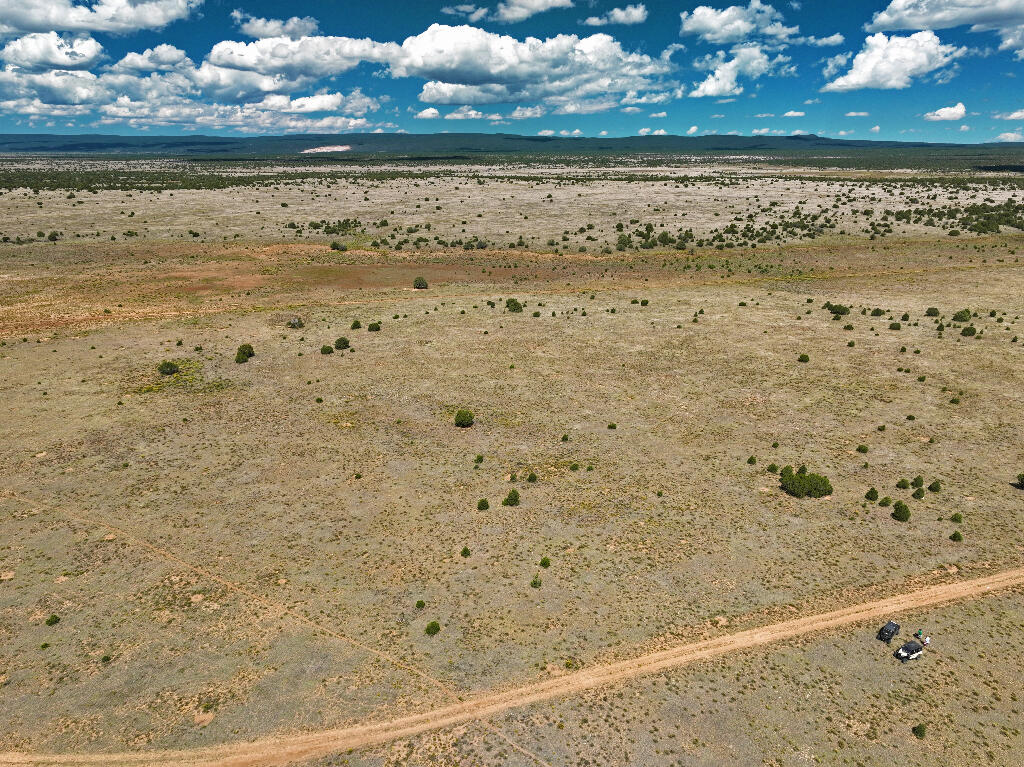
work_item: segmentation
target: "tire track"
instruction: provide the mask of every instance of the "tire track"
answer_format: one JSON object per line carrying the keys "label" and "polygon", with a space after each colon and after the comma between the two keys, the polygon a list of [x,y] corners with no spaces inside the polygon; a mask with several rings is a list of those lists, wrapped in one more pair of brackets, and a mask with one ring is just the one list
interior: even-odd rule
{"label": "tire track", "polygon": [[283,735],[242,743],[189,750],[91,754],[0,754],[0,765],[83,765],[87,767],[167,767],[174,764],[184,767],[276,767],[352,749],[374,746],[440,729],[487,719],[517,708],[680,667],[703,660],[892,615],[1024,585],[1024,567],[985,577],[938,585],[900,595],[673,647],[630,659],[600,665],[569,675],[484,694],[466,701],[440,707],[426,712],[317,732]]}

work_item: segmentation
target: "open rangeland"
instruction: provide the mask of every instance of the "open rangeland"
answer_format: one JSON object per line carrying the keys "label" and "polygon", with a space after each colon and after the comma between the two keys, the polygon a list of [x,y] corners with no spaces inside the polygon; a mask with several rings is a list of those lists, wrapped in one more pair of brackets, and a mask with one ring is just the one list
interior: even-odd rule
{"label": "open rangeland", "polygon": [[[495,165],[364,168],[272,165],[249,169],[99,162],[45,176],[28,160],[3,165],[0,282],[0,764],[581,765],[1020,764],[1022,735],[1024,473],[1024,242],[1020,176],[923,172],[889,174],[705,162],[645,168]],[[920,626],[934,641],[921,659],[901,666],[891,653]],[[799,497],[783,492],[815,474],[832,489]],[[889,617],[904,625],[891,648],[873,637]],[[456,427],[457,411],[471,410],[472,426]]]}

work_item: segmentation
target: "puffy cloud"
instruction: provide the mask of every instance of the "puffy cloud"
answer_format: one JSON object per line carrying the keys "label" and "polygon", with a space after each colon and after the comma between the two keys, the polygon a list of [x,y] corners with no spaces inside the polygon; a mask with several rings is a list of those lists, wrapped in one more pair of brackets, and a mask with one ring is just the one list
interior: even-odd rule
{"label": "puffy cloud", "polygon": [[732,47],[732,58],[728,60],[721,50],[716,56],[707,56],[694,62],[695,68],[712,70],[705,80],[698,85],[688,94],[692,97],[713,97],[734,96],[743,92],[743,86],[737,82],[740,76],[756,79],[772,71],[775,67],[788,61],[788,57],[778,56],[773,60],[769,58],[758,44],[747,44]]}
{"label": "puffy cloud", "polygon": [[379,110],[380,104],[376,99],[366,96],[357,88],[347,96],[341,93],[325,93],[293,99],[286,95],[280,94],[267,95],[261,102],[248,105],[256,109],[292,114],[327,112],[338,112],[348,115],[361,117],[372,111]]}
{"label": "puffy cloud", "polygon": [[69,0],[0,0],[0,34],[8,35],[23,32],[73,31],[97,31],[119,33],[161,28],[174,21],[187,18],[193,10],[201,5],[204,0],[97,0],[88,3]]}
{"label": "puffy cloud", "polygon": [[806,112],[800,111],[791,110],[781,115],[785,118],[797,118],[806,116]]}
{"label": "puffy cloud", "polygon": [[132,127],[165,126],[179,126],[218,129],[231,129],[247,133],[285,133],[308,132],[325,133],[369,130],[375,126],[364,118],[333,115],[315,118],[263,109],[258,105],[249,104],[241,105],[207,104],[193,101],[159,104],[146,101],[136,101],[123,96],[112,103],[101,107],[101,124],[126,124]]}
{"label": "puffy cloud", "polygon": [[650,134],[653,130],[650,128],[642,128],[638,130],[638,135],[642,136],[646,136]]}
{"label": "puffy cloud", "polygon": [[504,0],[498,4],[493,14],[493,18],[498,21],[508,23],[520,22],[537,14],[554,9],[569,8],[574,7],[573,0]]}
{"label": "puffy cloud", "polygon": [[878,125],[874,125],[870,130],[871,133],[875,133],[876,134],[880,132],[880,126]]}
{"label": "puffy cloud", "polygon": [[924,119],[930,121],[949,121],[962,120],[966,115],[966,109],[964,103],[960,102],[953,106],[940,108],[932,112],[929,112],[924,115]]}
{"label": "puffy cloud", "polygon": [[852,53],[844,52],[825,59],[825,66],[822,71],[823,77],[827,79],[831,79],[846,67],[852,56]]}
{"label": "puffy cloud", "polygon": [[463,4],[459,5],[442,7],[441,12],[448,15],[462,16],[467,18],[470,22],[475,23],[486,17],[489,13],[489,9],[485,7],[479,7],[469,4]]}
{"label": "puffy cloud", "polygon": [[866,38],[863,49],[854,57],[850,71],[824,86],[822,91],[839,92],[866,88],[889,89],[900,89],[908,87],[914,78],[944,67],[967,52],[965,48],[942,44],[938,37],[931,31],[921,31],[907,37],[887,36],[883,33],[877,33]]}
{"label": "puffy cloud", "polygon": [[693,125],[686,131],[686,135],[691,135],[691,136],[697,133],[699,129],[697,125]]}
{"label": "puffy cloud", "polygon": [[513,112],[507,115],[507,118],[515,120],[539,118],[545,114],[545,109],[541,106],[523,107],[525,106],[517,106]]}
{"label": "puffy cloud", "polygon": [[1000,142],[1024,142],[1024,132],[1016,131],[1018,132],[1005,132],[998,135],[996,140]]}
{"label": "puffy cloud", "polygon": [[295,39],[316,34],[318,30],[318,21],[312,17],[292,17],[286,20],[259,18],[236,10],[231,13],[232,18],[244,34],[254,38],[277,37],[287,37]]}
{"label": "puffy cloud", "polygon": [[650,116],[652,118],[666,118],[667,116],[667,112],[663,111],[659,112],[651,113]]}
{"label": "puffy cloud", "polygon": [[851,111],[846,113],[845,112],[845,117],[867,117],[871,114],[869,112],[859,111]]}
{"label": "puffy cloud", "polygon": [[996,119],[1009,120],[1024,120],[1024,109],[1020,109],[1009,113],[1001,113],[995,115]]}
{"label": "puffy cloud", "polygon": [[798,27],[787,27],[782,24],[782,14],[773,7],[758,0],[751,0],[748,6],[730,6],[722,10],[706,6],[698,6],[691,12],[680,13],[681,23],[680,35],[699,35],[705,42],[722,44],[740,42],[756,35],[783,40],[798,32]]}
{"label": "puffy cloud", "polygon": [[233,41],[222,41],[213,46],[207,58],[208,63],[212,66],[267,75],[281,75],[291,79],[316,78],[340,74],[353,68],[363,61],[382,63],[395,59],[400,49],[395,43],[379,43],[369,39],[358,39],[345,37],[315,36],[297,40],[287,37],[264,38],[248,43]]}
{"label": "puffy cloud", "polygon": [[538,131],[538,136],[544,136],[546,137],[555,135],[555,130],[546,129],[544,130]]}
{"label": "puffy cloud", "polygon": [[167,71],[183,67],[191,68],[194,64],[186,55],[184,51],[168,44],[163,44],[147,49],[141,53],[133,52],[127,54],[112,67],[112,71],[121,72],[136,72]]}
{"label": "puffy cloud", "polygon": [[0,58],[10,65],[29,71],[42,71],[54,69],[67,70],[89,69],[103,57],[103,47],[89,36],[75,37],[64,37],[52,31],[46,33],[34,33],[26,35],[7,44],[0,52]]}
{"label": "puffy cloud", "polygon": [[668,135],[666,130],[664,129],[657,129],[652,132],[651,135],[658,136],[663,136]]}
{"label": "puffy cloud", "polygon": [[33,103],[38,102],[51,105],[71,105],[96,104],[110,98],[110,94],[94,73],[81,71],[59,71],[53,70],[41,73],[28,73],[8,68],[0,71],[0,98],[17,102]]}
{"label": "puffy cloud", "polygon": [[581,38],[575,35],[560,35],[542,40],[531,36],[522,40],[468,26],[451,26],[434,24],[421,34],[405,39],[398,50],[388,52],[391,74],[396,77],[419,77],[427,79],[419,98],[427,103],[474,104],[545,100],[602,98],[609,94],[650,89],[675,68],[669,60],[670,50],[658,58],[625,51],[617,40],[606,34],[597,34]]}
{"label": "puffy cloud", "polygon": [[429,107],[422,110],[415,115],[415,119],[437,119],[441,116],[439,110],[433,107]]}
{"label": "puffy cloud", "polygon": [[1014,50],[1018,59],[1024,59],[1024,4],[1019,0],[892,0],[885,9],[875,14],[872,20],[865,28],[869,31],[914,30],[933,30],[969,25],[972,32],[996,31],[1001,36],[1002,42],[1000,48]]}
{"label": "puffy cloud", "polygon": [[602,16],[592,16],[585,19],[582,23],[589,26],[603,26],[611,24],[628,25],[635,25],[645,22],[648,16],[648,12],[644,3],[633,5],[628,5],[622,8],[613,8]]}
{"label": "puffy cloud", "polygon": [[808,36],[800,39],[801,42],[817,47],[829,47],[841,45],[845,42],[845,37],[840,33],[836,33],[829,36],[821,38],[813,36]]}
{"label": "puffy cloud", "polygon": [[481,112],[478,112],[468,105],[462,105],[459,109],[444,116],[444,120],[481,120],[485,117],[491,120],[498,119],[499,115],[485,115]]}

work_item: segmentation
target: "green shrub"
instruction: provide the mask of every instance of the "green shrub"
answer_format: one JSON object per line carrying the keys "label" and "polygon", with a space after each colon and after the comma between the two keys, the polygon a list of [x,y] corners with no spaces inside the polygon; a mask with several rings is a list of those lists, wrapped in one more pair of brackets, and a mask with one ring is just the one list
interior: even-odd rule
{"label": "green shrub", "polygon": [[901,478],[896,484],[897,489],[910,489],[910,481],[905,478]]}
{"label": "green shrub", "polygon": [[971,318],[971,313],[969,309],[963,309],[958,311],[952,315],[952,321],[954,322],[961,323],[969,321]]}
{"label": "green shrub", "polygon": [[482,454],[478,454],[475,458],[474,460],[474,464],[481,465],[484,461],[484,457]]}
{"label": "green shrub", "polygon": [[516,489],[512,489],[502,501],[502,506],[518,506],[520,503],[520,495]]}
{"label": "green shrub", "polygon": [[357,319],[351,323],[350,329],[355,330],[359,329],[362,327],[361,322]]}
{"label": "green shrub", "polygon": [[47,626],[53,626],[60,622],[61,618],[56,614],[52,614],[46,619],[45,624]]}
{"label": "green shrub", "polygon": [[439,633],[441,629],[440,624],[436,621],[430,621],[426,626],[424,630],[428,636],[433,636]]}
{"label": "green shrub", "polygon": [[523,306],[517,299],[513,298],[506,299],[505,307],[507,311],[514,313],[519,313],[523,311]]}
{"label": "green shrub", "polygon": [[413,284],[414,289],[422,290],[428,288],[428,284],[426,280],[421,276],[419,276],[414,279]]}
{"label": "green shrub", "polygon": [[924,489],[919,487],[915,489],[912,495],[913,498],[919,500],[923,498],[925,494]]}
{"label": "green shrub", "polygon": [[489,509],[489,503],[486,498],[482,498],[478,500],[477,506],[477,510],[481,511],[485,511]]}
{"label": "green shrub", "polygon": [[866,500],[873,502],[878,500],[879,494],[876,488],[872,487],[867,492],[865,495]]}
{"label": "green shrub", "polygon": [[895,330],[896,331],[901,330],[902,326],[900,322],[892,322],[889,326],[890,331],[891,330]]}
{"label": "green shrub", "polygon": [[780,484],[783,490],[790,495],[799,498],[809,497],[818,498],[832,495],[833,489],[828,479],[823,475],[812,473],[807,473],[806,468],[802,466],[795,473],[791,466],[785,466],[780,473]]}
{"label": "green shrub", "polygon": [[464,546],[460,552],[460,555],[464,558],[468,558],[471,554],[470,550],[468,547]]}
{"label": "green shrub", "polygon": [[607,428],[611,430],[615,430],[617,428],[617,424],[615,423],[608,423]]}
{"label": "green shrub", "polygon": [[885,496],[879,500],[879,507],[887,507],[892,504],[892,500],[889,496]]}
{"label": "green shrub", "polygon": [[528,476],[527,477],[527,482],[531,483],[535,483],[537,480],[537,476],[534,472],[530,472]]}
{"label": "green shrub", "polygon": [[1024,489],[1024,473],[1017,474],[1017,486],[1022,489]]}
{"label": "green shrub", "polygon": [[333,251],[343,252],[347,251],[347,246],[337,241],[332,241],[329,248]]}
{"label": "green shrub", "polygon": [[961,331],[961,336],[968,337],[972,337],[976,335],[977,331],[974,326],[965,326]]}
{"label": "green shrub", "polygon": [[340,351],[348,349],[350,346],[350,341],[345,337],[340,337],[335,340],[334,344],[334,348]]}
{"label": "green shrub", "polygon": [[330,345],[325,344],[321,348],[321,355],[328,355],[333,354],[334,348]]}
{"label": "green shrub", "polygon": [[892,518],[900,522],[907,522],[910,518],[910,511],[908,506],[902,501],[896,501],[893,506]]}
{"label": "green shrub", "polygon": [[939,309],[935,307],[930,307],[926,309],[925,315],[929,317],[939,317],[940,313]]}
{"label": "green shrub", "polygon": [[911,485],[916,488],[922,488],[924,484],[924,479],[922,475],[918,475],[911,481]]}
{"label": "green shrub", "polygon": [[380,322],[371,322],[367,327],[368,332],[378,332],[381,330],[381,326]]}
{"label": "green shrub", "polygon": [[926,735],[926,726],[924,723],[920,723],[911,728],[913,735],[919,739],[924,739]]}
{"label": "green shrub", "polygon": [[767,468],[768,472],[773,474],[777,473],[779,469],[778,465],[774,463],[770,463]]}
{"label": "green shrub", "polygon": [[865,454],[869,452],[869,450],[868,446],[864,444],[861,444],[857,446],[856,451],[860,453]]}
{"label": "green shrub", "polygon": [[954,542],[963,542],[963,537],[960,531],[956,530],[950,535],[949,539]]}
{"label": "green shrub", "polygon": [[177,364],[171,361],[162,361],[158,367],[158,370],[161,375],[173,375],[179,372],[180,368]]}
{"label": "green shrub", "polygon": [[928,486],[928,490],[934,493],[941,492],[941,484],[939,480],[935,480]]}
{"label": "green shrub", "polygon": [[798,362],[803,363],[808,363],[810,359],[808,354],[804,353],[801,353],[798,358]]}
{"label": "green shrub", "polygon": [[754,465],[758,462],[755,456],[751,455],[747,460],[747,464],[750,465]]}
{"label": "green shrub", "polygon": [[416,609],[423,609],[425,606],[425,601],[421,599],[422,600],[417,600],[415,604]]}
{"label": "green shrub", "polygon": [[545,556],[541,558],[539,563],[541,567],[547,569],[550,565],[550,561],[549,557]]}
{"label": "green shrub", "polygon": [[454,421],[456,426],[460,428],[466,428],[471,427],[474,423],[474,417],[471,411],[465,409],[461,409],[456,412]]}
{"label": "green shrub", "polygon": [[536,589],[541,587],[542,581],[539,575],[540,574],[536,574],[530,583],[531,587]]}
{"label": "green shrub", "polygon": [[251,344],[244,344],[239,346],[236,352],[235,362],[240,364],[245,363],[251,358],[255,356],[255,353]]}

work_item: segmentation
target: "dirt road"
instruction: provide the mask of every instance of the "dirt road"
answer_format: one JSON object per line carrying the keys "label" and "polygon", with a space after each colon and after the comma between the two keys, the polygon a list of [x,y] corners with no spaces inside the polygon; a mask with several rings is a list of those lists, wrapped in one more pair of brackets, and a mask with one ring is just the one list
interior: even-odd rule
{"label": "dirt road", "polygon": [[484,695],[419,714],[324,731],[270,737],[257,741],[184,751],[95,754],[0,754],[0,765],[88,765],[92,767],[127,765],[134,767],[180,765],[187,767],[258,767],[290,764],[350,749],[376,745],[430,731],[496,716],[515,708],[687,665],[693,662],[856,623],[896,616],[903,612],[985,594],[996,590],[1024,585],[1024,567],[981,578],[939,585],[905,594],[679,646],[631,659],[585,669],[573,674]]}

